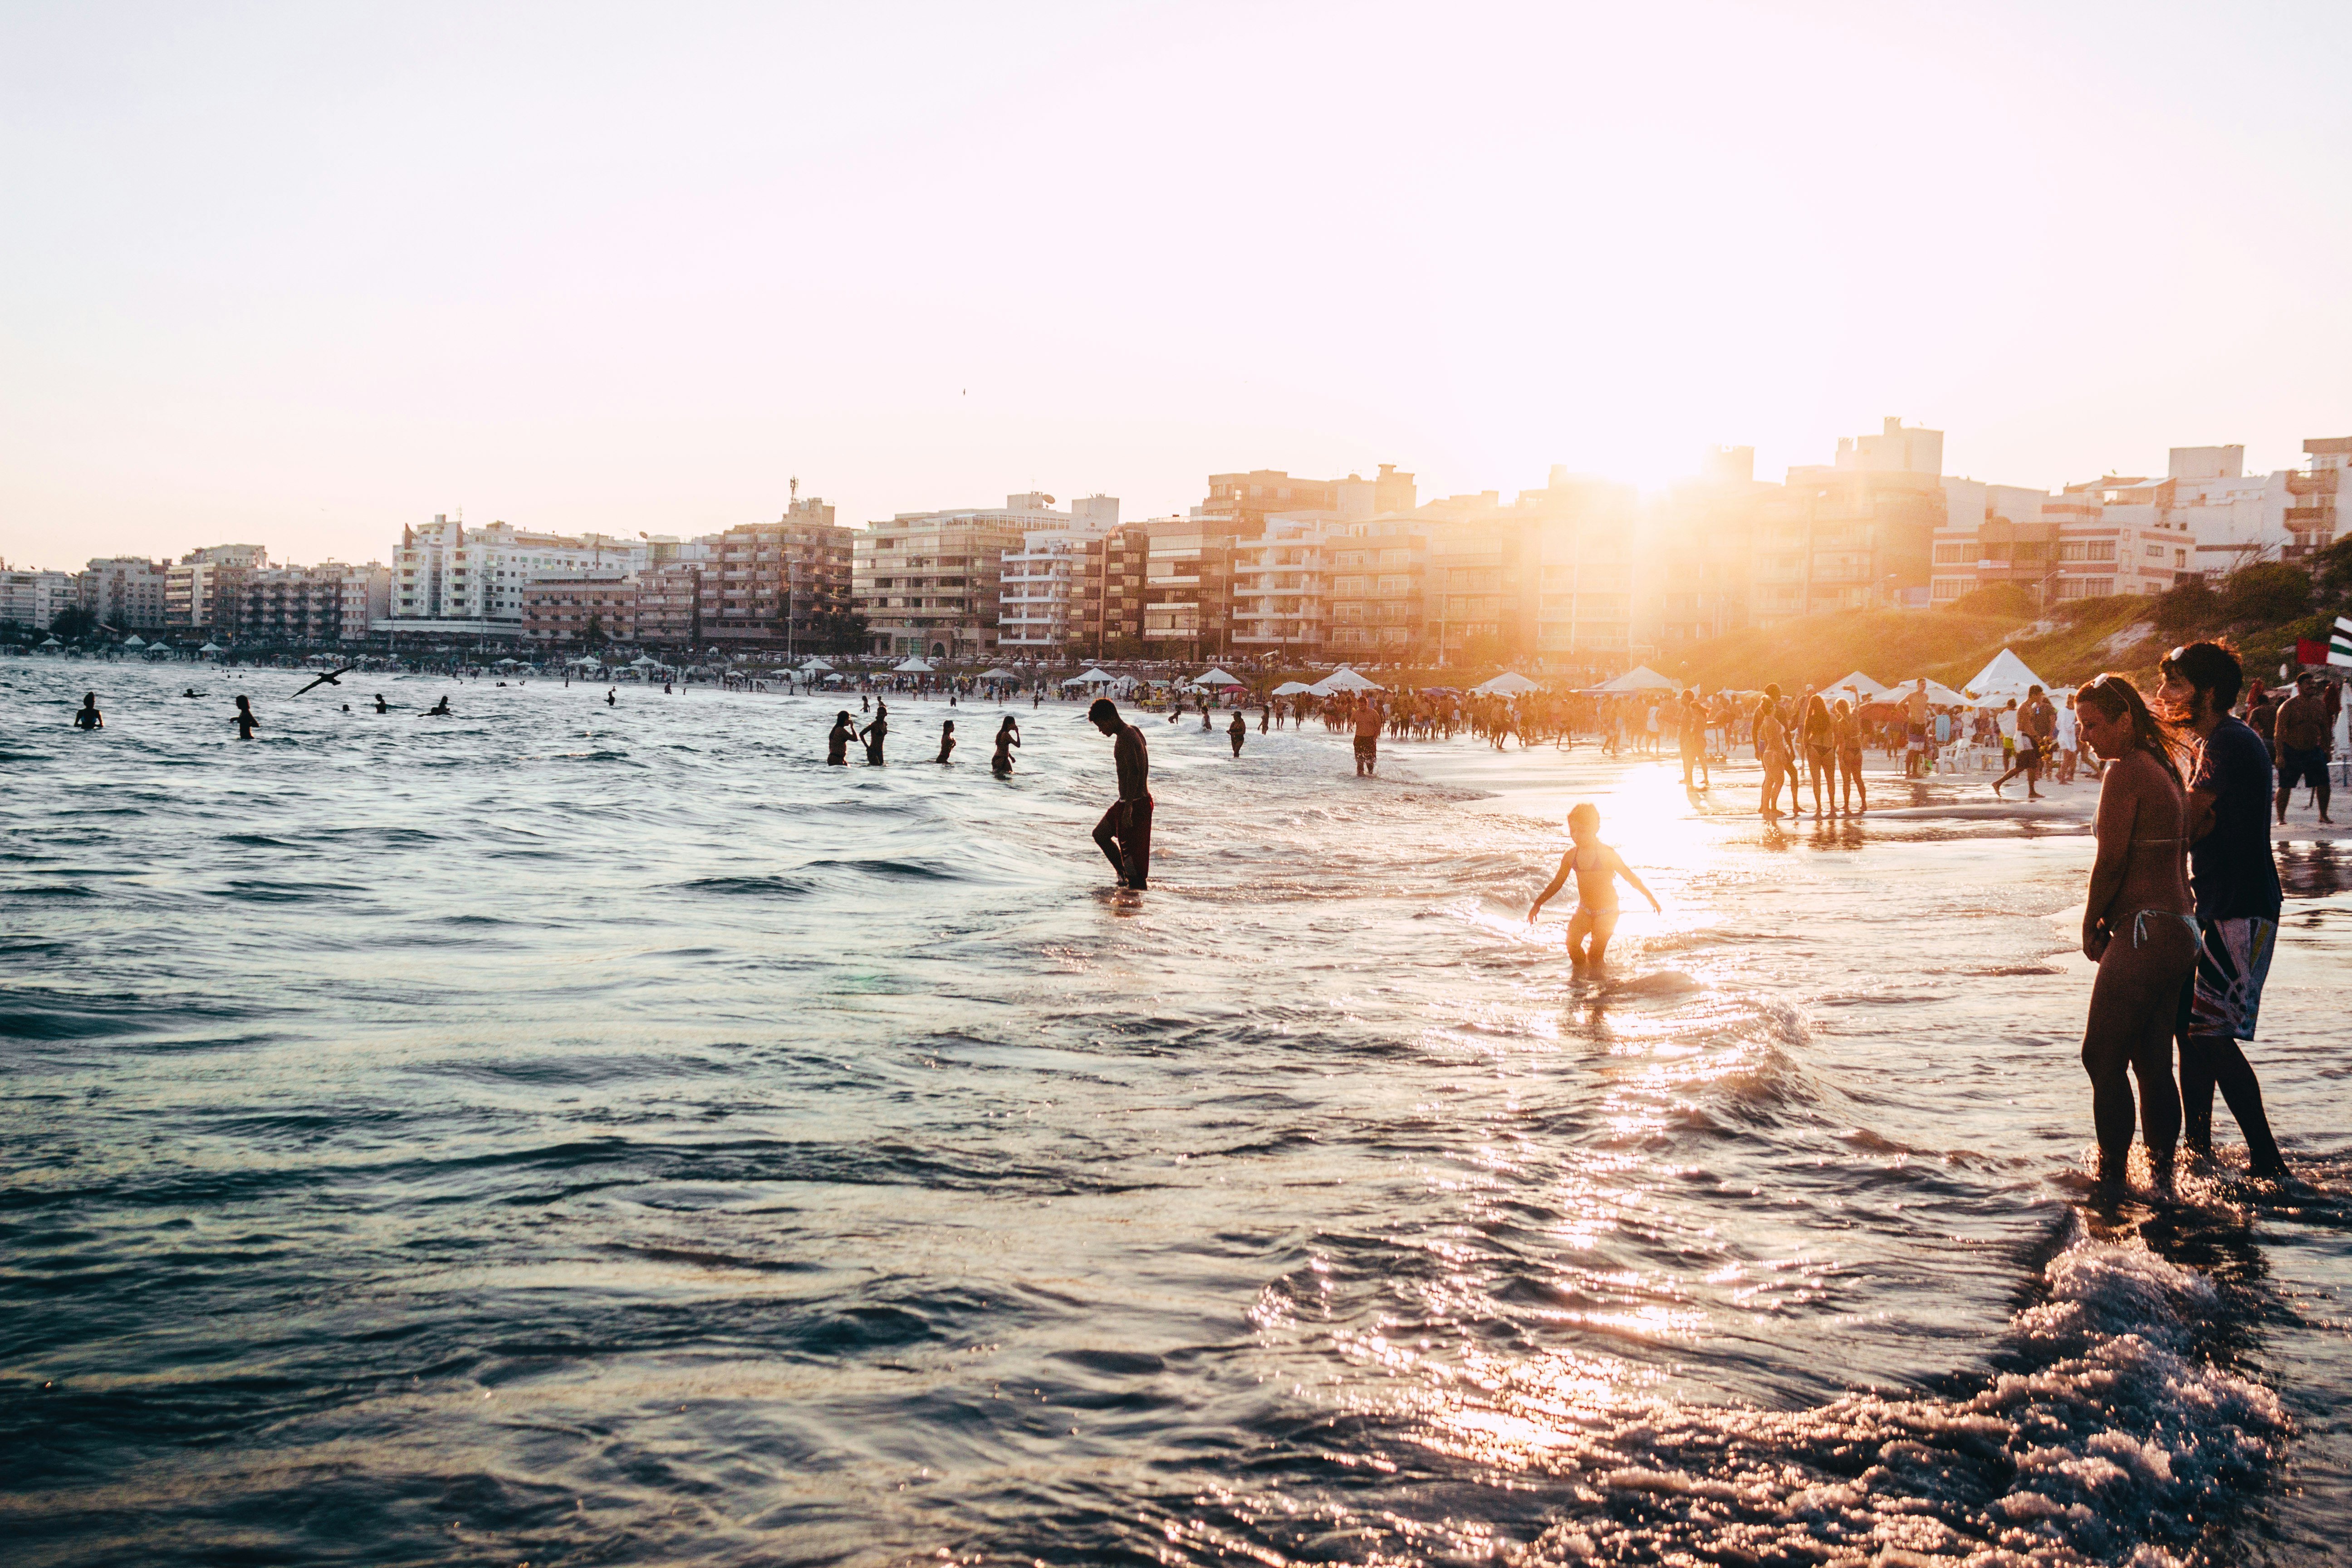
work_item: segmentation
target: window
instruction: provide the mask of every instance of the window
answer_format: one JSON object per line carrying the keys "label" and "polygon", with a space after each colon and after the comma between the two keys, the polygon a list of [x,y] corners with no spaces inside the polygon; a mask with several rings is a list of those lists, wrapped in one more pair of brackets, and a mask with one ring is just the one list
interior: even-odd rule
{"label": "window", "polygon": [[2094,542],[2090,544],[2088,559],[2093,562],[2113,562],[2116,558],[2116,546],[2113,541]]}
{"label": "window", "polygon": [[2086,558],[2086,544],[2082,542],[2070,542],[2060,544],[2058,559],[2063,563],[2071,562],[2081,562]]}
{"label": "window", "polygon": [[1969,559],[1969,546],[1964,543],[1939,543],[1935,546],[1934,562],[1937,564],[1956,564],[1963,563]]}

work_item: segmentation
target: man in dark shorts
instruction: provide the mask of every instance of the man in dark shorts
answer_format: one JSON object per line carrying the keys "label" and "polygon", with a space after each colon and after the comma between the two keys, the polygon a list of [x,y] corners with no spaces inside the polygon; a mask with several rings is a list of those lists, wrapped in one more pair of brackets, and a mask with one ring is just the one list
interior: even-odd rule
{"label": "man in dark shorts", "polygon": [[1105,735],[1113,738],[1119,796],[1093,830],[1093,837],[1113,865],[1121,886],[1139,891],[1147,887],[1153,802],[1147,786],[1148,755],[1142,732],[1120,720],[1115,702],[1108,699],[1097,699],[1089,708],[1088,720]]}
{"label": "man in dark shorts", "polygon": [[2189,787],[2186,830],[2190,840],[2190,881],[2201,943],[2193,977],[2183,992],[2176,1024],[2187,1144],[2194,1155],[2211,1156],[2211,1097],[2217,1086],[2247,1141],[2250,1167],[2259,1176],[2282,1180],[2288,1173],[2268,1124],[2257,1079],[2238,1043],[2254,1037],[2261,993],[2273,953],[2283,900],[2270,843],[2271,759],[2257,732],[2229,711],[2239,697],[2243,674],[2238,656],[2223,644],[2200,642],[2177,647],[2159,661],[2160,700],[2203,742]]}
{"label": "man in dark shorts", "polygon": [[[1919,678],[1914,690],[1902,698],[1906,736],[1906,778],[1933,771],[1927,764],[1930,710],[1931,700],[1927,690],[1927,679]],[[1777,688],[1771,693],[1777,697]]]}
{"label": "man in dark shorts", "polygon": [[2275,806],[2277,821],[2284,825],[2294,789],[2305,781],[2313,787],[2320,823],[2332,824],[2328,812],[2331,790],[2327,772],[2331,737],[2327,705],[2317,677],[2306,674],[2298,678],[2296,693],[2277,709],[2274,719],[2277,767]]}
{"label": "man in dark shorts", "polygon": [[1378,740],[1384,721],[1383,714],[1377,703],[1368,696],[1360,700],[1355,718],[1354,754],[1358,777],[1376,773]]}

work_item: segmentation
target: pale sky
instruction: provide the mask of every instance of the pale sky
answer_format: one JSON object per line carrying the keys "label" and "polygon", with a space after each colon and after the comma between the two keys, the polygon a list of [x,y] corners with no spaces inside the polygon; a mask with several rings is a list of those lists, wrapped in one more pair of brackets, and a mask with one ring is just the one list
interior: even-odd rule
{"label": "pale sky", "polygon": [[1713,443],[1752,445],[1767,479],[1894,415],[1947,430],[1947,471],[2030,486],[2162,468],[2167,446],[2244,442],[2251,468],[2290,466],[2306,436],[2352,435],[2352,8],[2342,5],[37,5],[5,0],[0,37],[0,555],[17,566],[249,541],[284,560],[386,558],[403,525],[444,510],[549,529],[692,533],[775,516],[793,474],[849,522],[1042,490],[1118,495],[1128,518],[1196,505],[1209,471],[1267,466],[1322,478],[1390,460],[1420,475],[1423,496],[1542,484],[1551,463],[1657,486]]}

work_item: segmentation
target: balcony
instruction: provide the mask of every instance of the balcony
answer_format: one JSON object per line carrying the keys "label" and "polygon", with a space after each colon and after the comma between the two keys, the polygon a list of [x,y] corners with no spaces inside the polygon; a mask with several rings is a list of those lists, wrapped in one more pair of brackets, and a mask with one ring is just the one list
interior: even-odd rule
{"label": "balcony", "polygon": [[2342,470],[2328,468],[2305,472],[2288,472],[2287,488],[2291,494],[2301,496],[2331,495],[2337,494]]}

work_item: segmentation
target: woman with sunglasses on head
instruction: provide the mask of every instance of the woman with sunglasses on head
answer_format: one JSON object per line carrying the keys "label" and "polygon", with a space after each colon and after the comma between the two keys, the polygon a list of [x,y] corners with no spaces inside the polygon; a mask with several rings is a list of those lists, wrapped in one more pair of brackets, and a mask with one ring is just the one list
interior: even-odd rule
{"label": "woman with sunglasses on head", "polygon": [[2137,689],[2120,675],[2104,674],[2075,694],[2082,737],[2108,763],[2095,821],[2096,846],[2083,924],[2083,952],[2098,965],[2081,1056],[2093,1084],[2100,1188],[2109,1200],[2121,1194],[2136,1118],[2131,1076],[2139,1081],[2138,1114],[2158,1192],[2169,1192],[2182,1110],[2172,1074],[2171,1038],[2178,999],[2196,963],[2198,931],[2185,874],[2187,806],[2174,736],[2156,719]]}

